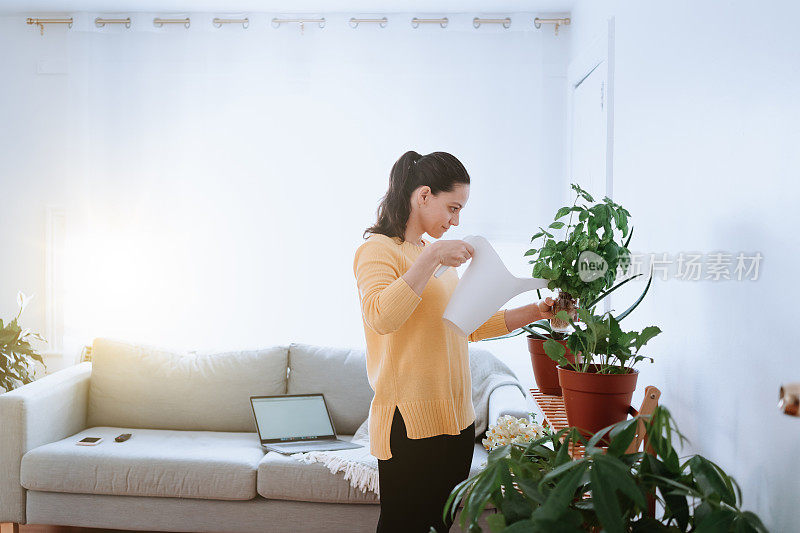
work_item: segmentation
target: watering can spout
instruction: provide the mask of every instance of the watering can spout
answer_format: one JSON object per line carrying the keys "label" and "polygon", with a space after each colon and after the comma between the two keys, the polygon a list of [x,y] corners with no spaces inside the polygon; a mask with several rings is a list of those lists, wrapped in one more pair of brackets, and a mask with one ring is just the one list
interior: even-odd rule
{"label": "watering can spout", "polygon": [[[462,239],[475,249],[469,265],[453,293],[443,315],[443,320],[460,335],[467,337],[512,298],[524,292],[547,287],[549,280],[540,278],[519,278],[510,273],[490,243],[483,236],[471,235]],[[434,274],[437,278],[449,267],[443,264]]]}
{"label": "watering can spout", "polygon": [[539,289],[546,288],[549,280],[540,278],[517,278],[519,281],[519,290],[515,295],[519,294],[533,290]]}

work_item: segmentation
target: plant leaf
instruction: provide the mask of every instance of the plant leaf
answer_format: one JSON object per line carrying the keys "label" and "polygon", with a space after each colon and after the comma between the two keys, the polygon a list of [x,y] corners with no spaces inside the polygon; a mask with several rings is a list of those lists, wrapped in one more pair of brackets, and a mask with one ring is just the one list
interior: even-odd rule
{"label": "plant leaf", "polygon": [[615,424],[609,435],[612,439],[608,447],[607,454],[611,456],[618,456],[623,454],[634,439],[638,425],[638,420],[635,418]]}
{"label": "plant leaf", "polygon": [[636,336],[635,345],[637,351],[651,339],[661,332],[662,330],[655,326],[648,326],[643,329],[641,333]]}
{"label": "plant leaf", "polygon": [[605,531],[609,533],[625,533],[625,529],[621,511],[614,484],[611,481],[607,476],[612,475],[611,472],[605,472],[602,466],[602,454],[595,457],[595,462],[590,472],[591,487],[592,499],[596,513]]}
{"label": "plant leaf", "polygon": [[725,533],[729,532],[732,523],[735,517],[735,513],[733,511],[726,509],[715,509],[699,523],[694,531],[697,533]]}
{"label": "plant leaf", "polygon": [[630,229],[630,233],[628,236],[628,240],[625,242],[624,247],[627,249],[633,234],[633,227],[632,225]]}
{"label": "plant leaf", "polygon": [[548,356],[555,361],[562,365],[568,365],[570,364],[566,357],[565,358],[566,348],[562,344],[552,339],[548,339],[543,344],[543,348]]}
{"label": "plant leaf", "polygon": [[557,212],[554,218],[556,220],[565,216],[569,213],[571,212],[571,207],[561,207]]}
{"label": "plant leaf", "polygon": [[714,495],[718,495],[722,501],[732,506],[736,506],[736,498],[729,486],[720,474],[709,461],[700,455],[696,455],[689,460],[689,467],[697,482],[697,485],[706,497],[710,497]]}
{"label": "plant leaf", "polygon": [[629,278],[627,278],[610,289],[601,293],[598,297],[583,306],[587,309],[590,309],[596,305],[600,301],[607,296],[612,292],[621,286],[630,281],[643,274],[639,273]]}
{"label": "plant leaf", "polygon": [[652,274],[653,270],[651,264],[651,269],[649,278],[647,284],[642,293],[639,297],[634,304],[616,318],[618,322],[620,321],[633,311],[639,304],[643,299],[649,289],[652,282]]}
{"label": "plant leaf", "polygon": [[539,519],[555,521],[562,515],[574,497],[581,480],[588,467],[588,461],[584,461],[579,463],[575,468],[560,480],[548,495],[547,499],[543,505],[536,511]]}

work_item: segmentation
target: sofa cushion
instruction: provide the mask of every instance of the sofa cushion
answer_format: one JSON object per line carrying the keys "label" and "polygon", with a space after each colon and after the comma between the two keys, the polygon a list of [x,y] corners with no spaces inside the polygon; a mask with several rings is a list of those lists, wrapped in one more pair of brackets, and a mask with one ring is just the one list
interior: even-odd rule
{"label": "sofa cushion", "polygon": [[[269,450],[258,465],[257,488],[258,494],[268,499],[291,500],[333,503],[367,503],[380,504],[380,497],[371,491],[364,492],[350,485],[350,481],[344,479],[344,471],[333,473],[321,462],[305,463],[294,458]],[[484,469],[483,462],[487,460],[488,452],[481,444],[475,444],[469,476],[470,478]],[[343,440],[351,441],[354,435],[338,435]],[[490,501],[486,508],[494,508]]]}
{"label": "sofa cushion", "polygon": [[97,337],[92,346],[92,373],[90,381],[87,426],[120,426],[138,428],[240,432],[255,432],[256,428],[249,400],[250,395],[277,395],[286,393],[288,346],[276,346],[259,350],[193,355],[176,353],[150,346]]}
{"label": "sofa cushion", "polygon": [[370,403],[375,395],[368,381],[365,352],[361,349],[343,348],[295,343],[290,343],[288,360],[289,370],[287,389],[288,394],[322,393],[332,417],[335,430],[341,434],[353,435],[364,420],[369,416]]}
{"label": "sofa cushion", "polygon": [[[269,450],[258,465],[257,486],[258,493],[267,499],[292,500],[335,503],[380,503],[376,494],[370,491],[364,492],[350,485],[350,481],[344,479],[344,472],[333,473],[321,463],[304,463],[290,456]],[[337,435],[341,440],[352,441],[353,435]]]}
{"label": "sofa cushion", "polygon": [[[134,429],[122,427],[92,427],[62,440],[37,447],[23,455],[21,465],[21,485],[29,490],[93,494],[171,497],[230,500],[249,500],[256,497],[257,467],[264,455],[257,433],[244,433]],[[94,446],[83,446],[74,444],[85,436],[100,436],[105,440]],[[132,433],[132,438],[120,443],[113,440],[120,433]]]}

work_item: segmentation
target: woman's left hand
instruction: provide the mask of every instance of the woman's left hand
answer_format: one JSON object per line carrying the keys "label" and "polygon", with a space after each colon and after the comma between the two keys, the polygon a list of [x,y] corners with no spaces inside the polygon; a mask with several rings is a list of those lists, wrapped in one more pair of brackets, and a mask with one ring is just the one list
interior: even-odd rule
{"label": "woman's left hand", "polygon": [[548,297],[534,304],[537,308],[540,314],[542,319],[549,319],[554,317],[555,313],[553,307],[555,301],[552,297]]}

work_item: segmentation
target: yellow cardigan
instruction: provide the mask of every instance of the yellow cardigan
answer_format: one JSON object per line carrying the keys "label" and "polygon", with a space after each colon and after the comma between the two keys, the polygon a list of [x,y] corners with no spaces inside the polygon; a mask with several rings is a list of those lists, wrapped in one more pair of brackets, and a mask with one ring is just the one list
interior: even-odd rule
{"label": "yellow cardigan", "polygon": [[[366,342],[366,361],[369,383],[375,394],[370,406],[370,454],[384,460],[391,458],[390,433],[394,411],[397,405],[405,422],[409,439],[417,439],[444,434],[457,435],[475,420],[468,349],[468,343],[509,333],[505,320],[505,308],[498,311],[466,338],[456,333],[442,321],[442,316],[459,279],[455,268],[451,268],[438,278],[431,276],[419,297],[402,276],[425,249],[398,238],[373,233],[356,251],[353,266],[360,299]],[[431,245],[424,238],[425,247]]]}

